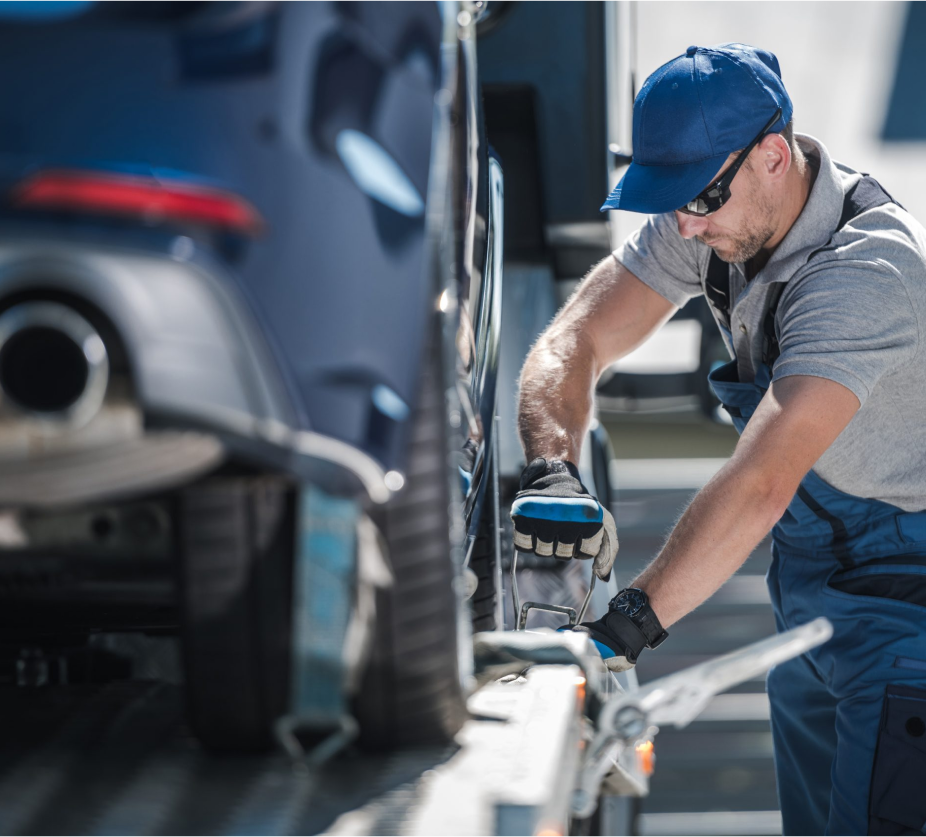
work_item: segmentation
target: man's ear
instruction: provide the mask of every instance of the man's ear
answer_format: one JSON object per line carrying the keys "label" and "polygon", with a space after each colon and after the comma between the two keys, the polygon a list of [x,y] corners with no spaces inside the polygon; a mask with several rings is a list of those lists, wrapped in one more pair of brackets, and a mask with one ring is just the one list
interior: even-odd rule
{"label": "man's ear", "polygon": [[757,160],[756,164],[760,167],[765,178],[770,181],[776,181],[782,178],[790,169],[792,157],[789,145],[779,134],[770,134],[765,137],[756,149]]}

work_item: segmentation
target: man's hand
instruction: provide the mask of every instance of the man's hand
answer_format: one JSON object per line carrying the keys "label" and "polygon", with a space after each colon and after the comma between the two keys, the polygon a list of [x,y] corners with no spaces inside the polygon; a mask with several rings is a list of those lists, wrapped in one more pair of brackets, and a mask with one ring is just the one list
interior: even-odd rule
{"label": "man's hand", "polygon": [[662,626],[649,603],[646,593],[638,588],[625,588],[610,601],[607,613],[600,619],[564,629],[587,634],[597,647],[607,667],[613,671],[624,671],[633,666],[644,648],[656,648],[668,638],[668,633]]}
{"label": "man's hand", "polygon": [[610,511],[603,508],[581,483],[577,468],[569,462],[536,458],[522,472],[519,490],[512,505],[511,516],[515,526],[514,545],[517,550],[565,560],[576,558],[594,560],[594,571],[598,577],[607,580],[619,549],[615,523]]}
{"label": "man's hand", "polygon": [[619,672],[628,670],[635,665],[641,648],[634,650],[627,641],[622,638],[619,632],[619,628],[626,628],[626,625],[609,624],[609,617],[613,623],[627,618],[610,610],[602,619],[572,627],[567,626],[559,630],[570,630],[577,633],[584,633],[588,635],[597,648],[607,668],[612,671]]}

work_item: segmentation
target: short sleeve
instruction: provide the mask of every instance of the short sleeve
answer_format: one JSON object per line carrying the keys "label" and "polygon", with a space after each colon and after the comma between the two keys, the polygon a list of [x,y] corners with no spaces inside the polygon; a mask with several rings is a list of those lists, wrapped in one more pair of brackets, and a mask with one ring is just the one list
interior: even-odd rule
{"label": "short sleeve", "polygon": [[881,379],[899,370],[916,356],[919,340],[918,322],[910,299],[900,277],[888,268],[875,264],[836,262],[800,279],[792,279],[782,297],[778,314],[781,353],[774,366],[773,380],[798,375],[821,377],[836,381],[851,390],[863,404]]}
{"label": "short sleeve", "polygon": [[696,242],[683,239],[679,233],[674,213],[650,216],[642,228],[629,237],[614,253],[615,258],[643,282],[678,307],[682,307],[692,298],[702,294]]}

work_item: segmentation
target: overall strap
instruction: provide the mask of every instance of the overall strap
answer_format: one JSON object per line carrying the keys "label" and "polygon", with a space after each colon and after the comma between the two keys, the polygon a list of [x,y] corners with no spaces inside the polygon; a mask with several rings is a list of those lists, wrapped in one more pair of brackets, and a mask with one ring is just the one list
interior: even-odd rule
{"label": "overall strap", "polygon": [[[870,209],[893,202],[902,208],[878,182],[868,174],[862,174],[861,178],[847,191],[844,197],[842,214],[833,235],[839,232],[852,220]],[[780,354],[780,349],[776,324],[778,304],[786,283],[778,282],[770,293],[767,311],[763,327],[764,339],[762,360],[771,369]],[[832,238],[827,244],[811,253],[808,259],[831,246]]]}
{"label": "overall strap", "polygon": [[705,284],[705,295],[718,317],[719,321],[726,330],[730,330],[730,314],[732,307],[729,265],[721,260],[712,249]]}
{"label": "overall strap", "polygon": [[893,203],[903,209],[902,205],[898,202],[881,186],[879,182],[867,174],[862,174],[861,179],[854,184],[845,195],[842,215],[836,228],[836,232],[842,230],[847,223],[867,210],[889,203]]}
{"label": "overall strap", "polygon": [[807,507],[819,518],[830,525],[833,537],[833,547],[834,555],[844,569],[851,569],[854,565],[848,550],[848,532],[843,521],[820,505],[807,490],[802,482],[797,490],[797,494]]}
{"label": "overall strap", "polygon": [[[877,181],[866,174],[847,192],[844,199],[842,215],[834,234],[844,228],[847,223],[869,209],[889,203],[896,203]],[[796,493],[812,513],[831,527],[834,555],[844,570],[854,565],[848,549],[848,532],[843,521],[823,507],[807,490],[802,483]],[[763,361],[771,367],[780,354],[780,350],[775,321],[779,300],[785,283],[775,283],[776,287],[771,292],[764,327],[765,340],[763,350]],[[809,258],[831,245],[830,241],[823,247],[813,252]]]}
{"label": "overall strap", "polygon": [[[842,230],[847,223],[867,210],[889,203],[894,203],[903,208],[873,177],[865,173],[845,194],[842,214],[833,235]],[[723,261],[712,250],[705,281],[705,293],[721,324],[729,330],[732,305],[729,265]],[[768,308],[763,326],[763,352],[762,361],[771,368],[781,352],[775,322],[779,302],[785,283],[776,282],[770,292]],[[808,259],[831,246],[830,242],[811,253]]]}

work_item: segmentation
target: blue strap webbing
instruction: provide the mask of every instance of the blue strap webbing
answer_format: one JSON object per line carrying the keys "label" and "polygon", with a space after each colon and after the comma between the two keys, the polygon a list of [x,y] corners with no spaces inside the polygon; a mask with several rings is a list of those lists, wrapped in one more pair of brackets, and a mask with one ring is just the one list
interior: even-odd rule
{"label": "blue strap webbing", "polygon": [[313,723],[336,726],[346,712],[345,689],[346,668],[344,646],[352,609],[357,573],[357,529],[360,508],[354,500],[332,497],[315,486],[304,486],[300,496],[299,525],[293,584],[293,643],[291,699],[291,711],[294,716],[311,718]]}

